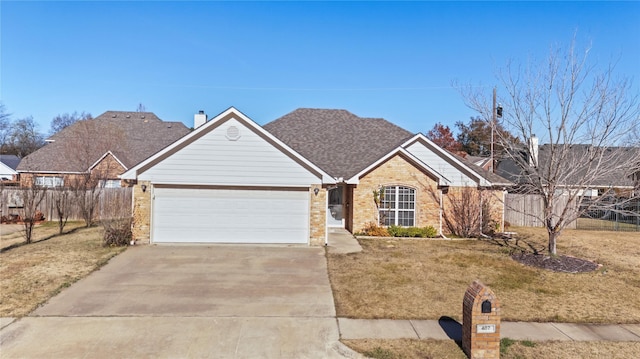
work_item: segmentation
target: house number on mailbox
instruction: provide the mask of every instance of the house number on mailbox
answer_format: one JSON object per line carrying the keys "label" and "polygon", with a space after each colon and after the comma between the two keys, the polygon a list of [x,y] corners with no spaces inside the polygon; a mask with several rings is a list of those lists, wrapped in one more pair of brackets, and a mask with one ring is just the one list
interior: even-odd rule
{"label": "house number on mailbox", "polygon": [[494,324],[478,324],[476,329],[476,333],[495,333],[496,331],[496,325]]}

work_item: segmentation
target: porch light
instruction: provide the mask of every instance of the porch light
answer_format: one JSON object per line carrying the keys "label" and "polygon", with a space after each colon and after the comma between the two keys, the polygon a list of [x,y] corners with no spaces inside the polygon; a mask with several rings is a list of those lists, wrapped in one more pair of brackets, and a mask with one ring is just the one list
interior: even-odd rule
{"label": "porch light", "polygon": [[141,185],[142,192],[146,192],[147,186],[144,184]]}
{"label": "porch light", "polygon": [[316,196],[317,196],[320,190],[320,189],[316,187],[313,191]]}

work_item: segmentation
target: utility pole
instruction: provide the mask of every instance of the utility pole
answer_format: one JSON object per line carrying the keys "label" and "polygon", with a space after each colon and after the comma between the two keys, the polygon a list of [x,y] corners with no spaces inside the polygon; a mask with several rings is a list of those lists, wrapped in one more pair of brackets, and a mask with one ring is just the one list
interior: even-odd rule
{"label": "utility pole", "polygon": [[496,119],[497,115],[496,98],[496,87],[494,87],[493,90],[493,97],[492,112],[491,133],[490,156],[490,171],[495,174],[494,165],[494,132]]}
{"label": "utility pole", "polygon": [[491,129],[490,162],[490,171],[495,173],[494,150],[494,133],[496,125],[497,118],[502,118],[503,109],[501,105],[497,103],[497,98],[496,94],[497,90],[494,85],[493,92],[492,117],[491,125]]}

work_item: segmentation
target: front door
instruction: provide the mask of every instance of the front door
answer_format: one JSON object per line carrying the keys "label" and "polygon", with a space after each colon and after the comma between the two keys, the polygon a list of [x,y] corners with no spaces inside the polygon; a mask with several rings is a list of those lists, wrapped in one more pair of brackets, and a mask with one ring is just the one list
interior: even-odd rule
{"label": "front door", "polygon": [[344,228],[343,205],[343,186],[338,186],[338,187],[330,189],[328,194],[329,196],[328,200],[327,221],[327,225],[330,227],[339,227]]}

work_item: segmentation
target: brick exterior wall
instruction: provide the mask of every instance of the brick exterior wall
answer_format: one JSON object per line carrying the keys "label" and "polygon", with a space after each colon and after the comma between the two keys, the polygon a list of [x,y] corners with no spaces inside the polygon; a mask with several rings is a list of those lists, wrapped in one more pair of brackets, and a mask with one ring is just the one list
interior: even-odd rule
{"label": "brick exterior wall", "polygon": [[353,190],[353,204],[352,233],[361,232],[365,225],[372,222],[376,223],[378,219],[377,210],[372,192],[382,186],[405,186],[415,189],[416,199],[415,226],[419,227],[432,226],[437,229],[439,228],[439,200],[431,194],[428,188],[437,188],[437,182],[428,176],[400,155],[396,155],[362,177],[359,183]]}
{"label": "brick exterior wall", "polygon": [[[133,202],[133,214],[132,235],[133,239],[140,243],[150,243],[150,237],[151,207],[151,184],[147,181],[139,181],[138,184],[134,185],[132,198]],[[142,185],[146,185],[146,191],[142,192]]]}
{"label": "brick exterior wall", "polygon": [[495,231],[501,232],[505,232],[504,225],[504,211],[505,191],[501,190],[487,190],[489,193],[490,208],[491,214],[491,218],[498,226]]}
{"label": "brick exterior wall", "polygon": [[[319,185],[312,185],[309,190],[310,202],[309,200],[310,208],[310,218],[309,223],[310,229],[309,234],[310,232],[309,245],[320,246],[325,245],[326,234],[327,196],[327,190]],[[313,192],[316,187],[319,191],[317,195]]]}
{"label": "brick exterior wall", "polygon": [[103,179],[117,179],[119,175],[125,172],[125,168],[113,157],[113,155],[109,154],[100,161],[92,170],[92,175],[98,176],[98,178]]}

